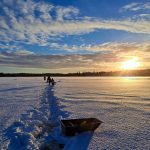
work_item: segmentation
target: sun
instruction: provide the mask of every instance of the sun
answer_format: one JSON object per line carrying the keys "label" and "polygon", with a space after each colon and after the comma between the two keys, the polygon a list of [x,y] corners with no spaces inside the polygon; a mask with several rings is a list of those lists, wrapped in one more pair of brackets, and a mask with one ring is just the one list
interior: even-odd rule
{"label": "sun", "polygon": [[139,61],[138,63],[138,58],[135,57],[122,63],[122,67],[121,68],[125,70],[129,70],[138,68],[140,65]]}

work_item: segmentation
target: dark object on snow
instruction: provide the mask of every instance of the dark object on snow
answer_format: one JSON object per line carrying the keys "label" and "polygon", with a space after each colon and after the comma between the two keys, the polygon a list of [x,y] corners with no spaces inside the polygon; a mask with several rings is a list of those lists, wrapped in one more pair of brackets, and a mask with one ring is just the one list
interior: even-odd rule
{"label": "dark object on snow", "polygon": [[44,76],[44,82],[46,80],[46,76]]}
{"label": "dark object on snow", "polygon": [[102,122],[103,124],[103,122],[95,118],[85,118],[81,119],[73,119],[63,120],[59,121],[61,122],[61,128],[64,135],[69,136],[73,136],[80,133],[87,131],[94,131]]}
{"label": "dark object on snow", "polygon": [[51,82],[53,86],[55,83],[54,79],[52,77]]}

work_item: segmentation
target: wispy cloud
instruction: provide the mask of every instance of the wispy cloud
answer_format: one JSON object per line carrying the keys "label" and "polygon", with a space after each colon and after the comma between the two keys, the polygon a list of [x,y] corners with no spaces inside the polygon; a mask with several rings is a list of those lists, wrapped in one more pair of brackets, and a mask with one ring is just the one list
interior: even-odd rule
{"label": "wispy cloud", "polygon": [[62,45],[61,45],[57,43],[51,43],[51,47],[57,49],[63,49],[69,51],[74,51],[72,52],[82,50],[92,52],[104,52],[108,51],[114,53],[112,52],[125,51],[132,51],[130,52],[137,51],[141,51],[143,52],[150,51],[150,44],[148,43],[135,43],[137,42],[131,43],[123,43],[111,42],[107,42],[109,43],[95,44],[91,44],[87,45],[87,44],[78,45],[74,45],[70,46],[66,44]]}
{"label": "wispy cloud", "polygon": [[0,53],[0,62],[1,66],[18,67],[34,68],[53,69],[71,68],[79,71],[78,68],[84,68],[88,70],[93,69],[105,69],[107,68],[111,70],[112,66],[117,67],[120,63],[121,62],[127,59],[129,59],[135,56],[139,57],[139,59],[143,61],[147,61],[147,65],[150,65],[150,44],[148,43],[143,43],[139,44],[135,43],[104,43],[106,44],[96,45],[89,45],[88,47],[84,47],[84,49],[88,48],[86,49],[92,51],[94,50],[100,53],[92,54],[88,54],[80,55],[82,54],[62,55],[40,55],[34,54],[29,51],[4,51]]}
{"label": "wispy cloud", "polygon": [[13,52],[14,53],[17,55],[22,56],[34,55],[34,53],[30,51],[24,50],[15,50],[17,51]]}
{"label": "wispy cloud", "polygon": [[62,21],[63,23],[64,19],[73,19],[73,17],[77,16],[79,14],[79,10],[77,8],[73,7],[65,7],[67,8],[58,6],[56,8],[56,16],[57,14],[56,19],[58,21]]}
{"label": "wispy cloud", "polygon": [[[120,20],[110,19],[112,20],[99,19],[87,17],[79,17],[79,13],[80,13],[79,9],[70,6],[66,7],[60,6],[55,6],[49,3],[39,2],[35,2],[31,0],[24,1],[6,0],[0,2],[0,5],[2,9],[3,15],[0,16],[0,41],[6,42],[19,41],[24,42],[27,44],[36,44],[42,46],[50,46],[49,43],[54,39],[61,38],[67,35],[79,35],[88,33],[100,29],[105,29],[122,30],[128,32],[139,33],[150,34],[150,22],[147,20],[140,20],[142,19],[134,20],[128,19]],[[128,9],[131,7],[127,6],[123,9]],[[148,7],[147,5],[143,6]]]}
{"label": "wispy cloud", "polygon": [[120,11],[133,11],[146,10],[150,10],[150,2],[145,2],[145,3],[141,1],[142,2],[138,3],[134,2],[126,5],[122,7]]}

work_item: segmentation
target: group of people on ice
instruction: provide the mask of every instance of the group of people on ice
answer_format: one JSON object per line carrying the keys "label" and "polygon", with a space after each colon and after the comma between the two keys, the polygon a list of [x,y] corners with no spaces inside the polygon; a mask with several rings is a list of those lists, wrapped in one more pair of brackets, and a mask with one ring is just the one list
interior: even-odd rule
{"label": "group of people on ice", "polygon": [[44,81],[45,79],[48,84],[49,82],[49,86],[51,84],[52,85],[56,84],[55,83],[54,79],[49,76],[46,78],[46,76],[44,76]]}

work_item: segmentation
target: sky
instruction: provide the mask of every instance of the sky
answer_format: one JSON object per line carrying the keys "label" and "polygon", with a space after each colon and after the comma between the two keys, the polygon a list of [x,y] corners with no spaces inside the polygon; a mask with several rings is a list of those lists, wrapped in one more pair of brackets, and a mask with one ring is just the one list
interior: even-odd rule
{"label": "sky", "polygon": [[135,58],[141,63],[138,69],[150,69],[150,1],[148,0],[89,0],[1,0],[0,3],[0,72],[7,72],[11,73],[20,72],[43,73],[47,72],[54,73],[83,72],[84,71],[115,71],[121,69],[121,64],[125,61]]}

